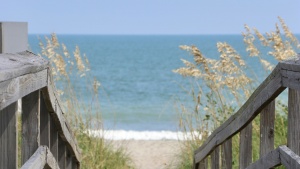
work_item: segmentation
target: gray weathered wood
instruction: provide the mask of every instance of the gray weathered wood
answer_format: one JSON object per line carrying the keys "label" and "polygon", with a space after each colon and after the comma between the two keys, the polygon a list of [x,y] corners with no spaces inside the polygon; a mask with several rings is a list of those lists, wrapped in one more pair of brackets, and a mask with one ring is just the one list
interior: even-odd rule
{"label": "gray weathered wood", "polygon": [[44,146],[40,146],[30,158],[21,168],[22,169],[40,169],[44,168],[59,169],[59,167],[55,159],[52,154],[48,148],[49,147]]}
{"label": "gray weathered wood", "polygon": [[40,117],[41,115],[40,120],[40,144],[45,146],[50,147],[50,115],[47,109],[42,95],[40,95]]}
{"label": "gray weathered wood", "polygon": [[23,52],[21,52],[17,54],[0,54],[0,82],[12,79],[21,76],[28,74],[36,73],[48,68],[49,66],[49,62],[41,57],[27,51]]}
{"label": "gray weathered wood", "polygon": [[12,169],[17,168],[17,157],[18,151],[17,146],[18,148],[17,141],[17,103],[15,102],[13,103],[2,110],[0,112],[0,168],[7,168]]}
{"label": "gray weathered wood", "polygon": [[275,100],[274,100],[264,108],[260,115],[260,157],[262,157],[270,151],[272,151],[274,148],[274,131],[275,113]]}
{"label": "gray weathered wood", "polygon": [[66,166],[66,148],[65,143],[59,136],[58,139],[58,164],[60,167],[61,168],[65,168]]}
{"label": "gray weathered wood", "polygon": [[58,162],[58,132],[57,130],[53,119],[51,119],[50,122],[50,149],[55,158]]}
{"label": "gray weathered wood", "polygon": [[261,157],[260,158],[260,159],[256,161],[247,167],[246,169],[262,169],[275,167],[281,164],[279,149],[278,147],[277,149],[270,151]]}
{"label": "gray weathered wood", "polygon": [[295,154],[292,150],[285,146],[280,146],[279,148],[281,163],[282,164],[288,169],[300,169],[300,159],[299,155]]}
{"label": "gray weathered wood", "polygon": [[40,118],[39,120],[40,114],[39,107],[39,94],[40,94],[39,90],[36,91],[22,98],[22,164],[24,164],[34,153],[38,148],[40,144],[40,134],[39,130]]}
{"label": "gray weathered wood", "polygon": [[206,158],[199,162],[198,165],[195,166],[196,169],[208,169],[208,157],[206,157]]}
{"label": "gray weathered wood", "polygon": [[222,147],[222,168],[225,169],[231,169],[232,167],[232,140],[231,138],[229,139],[223,143],[221,147]]}
{"label": "gray weathered wood", "polygon": [[197,163],[205,157],[217,146],[223,143],[227,139],[231,137],[241,130],[245,126],[249,123],[255,118],[257,114],[262,111],[262,109],[281,93],[284,89],[286,88],[282,87],[281,78],[280,65],[277,65],[273,71],[268,77],[254,92],[244,105],[239,109],[237,113],[232,116],[224,123],[220,127],[216,129],[199,149],[195,151],[195,162]]}
{"label": "gray weathered wood", "polygon": [[10,104],[17,101],[19,99],[47,85],[47,69],[45,69],[41,71],[36,73],[32,73],[21,76],[15,78],[0,82],[0,110],[1,110]]}
{"label": "gray weathered wood", "polygon": [[289,89],[288,96],[288,132],[287,145],[294,153],[299,155],[300,153],[300,109],[300,91],[292,89]]}
{"label": "gray weathered wood", "polygon": [[242,131],[241,129],[240,136],[240,145],[239,149],[240,151],[240,155],[239,162],[240,166],[239,168],[243,169],[247,167],[252,161],[252,123],[249,123]]}
{"label": "gray weathered wood", "polygon": [[211,169],[219,169],[220,167],[220,148],[218,147],[217,146],[213,152],[212,151],[211,158]]}

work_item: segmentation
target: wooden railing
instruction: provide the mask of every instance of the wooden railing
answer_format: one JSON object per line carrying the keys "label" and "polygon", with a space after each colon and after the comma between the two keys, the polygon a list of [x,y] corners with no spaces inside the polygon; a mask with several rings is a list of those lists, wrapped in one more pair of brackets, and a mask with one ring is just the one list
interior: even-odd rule
{"label": "wooden railing", "polygon": [[[270,168],[281,165],[285,166],[287,168],[300,168],[300,91],[300,57],[298,54],[298,59],[289,60],[279,63],[269,76],[265,80],[254,92],[246,102],[238,111],[219,127],[215,130],[211,134],[201,147],[196,150],[194,156],[194,168],[205,169],[209,166],[213,169],[221,168],[232,168],[232,137],[237,134],[240,134],[240,144],[235,146],[239,146],[239,168]],[[274,132],[275,110],[275,98],[288,87],[288,127],[287,145],[280,146],[276,149],[274,149]],[[252,120],[260,113],[260,158],[256,161],[252,163]],[[207,162],[210,155],[210,166]],[[219,154],[222,150],[222,156]],[[220,155],[222,159],[220,161]]]}
{"label": "wooden railing", "polygon": [[[54,89],[50,75],[49,62],[42,58],[30,52],[26,51],[25,52],[10,54],[0,54],[0,144],[0,168],[11,169],[18,168],[18,153],[21,154],[21,169],[59,168],[76,169],[80,168],[80,151],[74,136],[66,120],[63,112],[61,108],[61,103]],[[22,109],[21,114],[21,124],[19,124],[17,119],[18,99],[22,99],[21,104]],[[21,125],[21,139],[20,152],[18,152],[18,125]]]}

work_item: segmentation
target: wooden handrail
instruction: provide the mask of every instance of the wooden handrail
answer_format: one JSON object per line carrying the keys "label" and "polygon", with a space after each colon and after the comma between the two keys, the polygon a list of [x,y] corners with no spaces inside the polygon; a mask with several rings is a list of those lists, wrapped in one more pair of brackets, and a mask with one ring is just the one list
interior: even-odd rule
{"label": "wooden handrail", "polygon": [[[261,84],[253,93],[243,106],[233,115],[219,127],[213,131],[211,135],[207,139],[194,153],[194,167],[202,165],[207,156],[211,155],[212,161],[213,161],[216,156],[219,157],[218,146],[226,146],[226,141],[230,140],[230,147],[231,145],[231,138],[235,135],[240,132],[244,134],[252,131],[251,123],[253,119],[265,109],[268,111],[275,112],[275,104],[274,100],[279,94],[287,88],[290,90],[289,96],[289,114],[293,114],[299,112],[299,106],[292,109],[291,107],[298,106],[293,102],[298,102],[292,99],[300,99],[300,92],[296,90],[300,90],[300,59],[299,61],[300,56],[296,59],[289,60],[278,63],[274,70],[271,73]],[[270,157],[269,149],[274,145],[274,140],[270,140],[263,140],[261,143],[263,147],[265,142],[273,142],[268,145],[264,145],[268,148],[261,148],[261,156],[268,153]],[[253,153],[248,152],[250,155],[250,161],[247,161],[244,157],[245,161],[240,162],[240,168],[246,168],[251,162],[251,154]],[[293,147],[291,150],[298,154],[298,149],[292,146],[299,144],[295,142],[292,142],[288,145]],[[263,121],[266,123],[270,123],[270,125],[274,125],[274,118]],[[289,127],[289,132],[295,132],[299,131],[297,127],[292,131],[291,127]],[[267,129],[271,131],[272,133],[274,129],[272,127]],[[244,147],[240,147],[240,151],[244,151]],[[296,140],[293,138],[288,138],[288,140]],[[219,168],[213,166],[214,164],[212,163],[212,168]],[[252,135],[248,140],[252,141],[251,140]],[[245,148],[249,148],[247,144]],[[250,152],[252,149],[250,144]],[[281,164],[285,165],[281,160]],[[247,132],[247,126],[249,129]],[[272,121],[271,123],[267,120]],[[246,143],[241,144],[245,145]],[[281,152],[282,146],[280,150]]]}
{"label": "wooden handrail", "polygon": [[[44,144],[49,147],[56,158],[60,158],[61,153],[64,153],[64,156],[70,156],[70,166],[74,163],[73,168],[79,168],[79,163],[81,159],[81,153],[73,133],[65,117],[61,107],[61,102],[55,91],[55,88],[50,73],[50,65],[48,61],[28,51],[10,54],[0,54],[0,113],[5,114],[4,118],[10,118],[9,113],[13,114],[15,112],[16,102],[22,98],[23,102],[23,111],[26,111],[23,119],[23,114],[22,112],[23,126],[23,131],[22,135],[28,135],[28,140],[25,139],[25,144],[29,144],[29,147],[23,146],[24,150],[31,152],[32,147],[36,147],[36,145]],[[36,129],[31,125],[32,115],[36,119],[33,123],[41,123],[41,126],[37,124]],[[38,130],[37,135],[31,136],[30,131],[26,131],[28,126],[28,130]],[[22,162],[25,163],[29,154],[22,154]],[[2,138],[0,141],[3,140],[6,145],[8,138]],[[59,165],[65,166],[67,162],[63,162]],[[10,124],[3,124],[4,129]],[[52,143],[55,148],[50,148]],[[34,111],[40,112],[37,115]],[[47,138],[40,138],[41,135]],[[26,112],[31,111],[31,114]],[[58,148],[61,144],[62,147]]]}

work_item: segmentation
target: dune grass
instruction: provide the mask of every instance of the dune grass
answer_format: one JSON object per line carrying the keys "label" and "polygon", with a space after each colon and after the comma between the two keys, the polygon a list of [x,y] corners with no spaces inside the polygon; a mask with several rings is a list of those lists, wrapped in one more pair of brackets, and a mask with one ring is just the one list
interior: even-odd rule
{"label": "dune grass", "polygon": [[[192,61],[182,59],[185,66],[181,68],[174,70],[174,72],[188,78],[193,82],[192,88],[188,90],[194,104],[190,107],[184,105],[179,102],[178,106],[179,114],[179,124],[183,132],[190,133],[196,132],[191,140],[186,140],[182,142],[183,146],[182,152],[179,156],[177,168],[183,169],[192,167],[194,151],[208,138],[210,133],[219,126],[234,113],[239,109],[259,84],[260,82],[248,73],[251,69],[243,59],[247,56],[242,56],[231,46],[225,42],[218,42],[217,47],[221,57],[218,60],[207,57],[195,46],[190,46],[184,45],[179,48],[190,52],[193,57]],[[267,75],[274,67],[268,60],[270,56],[279,61],[295,58],[300,48],[299,42],[288,28],[283,19],[279,17],[280,27],[277,23],[274,31],[262,35],[256,28],[252,29],[245,25],[245,32],[241,34],[244,38],[245,48],[249,56],[259,60]],[[287,108],[284,101],[277,101],[276,106],[275,137],[275,147],[286,144],[287,132]],[[259,131],[259,116],[254,119],[253,126],[253,133],[252,144],[253,150],[252,159],[256,161],[259,157],[259,144],[260,140]],[[233,167],[238,169],[239,137],[238,133],[233,139]],[[269,53],[262,53],[261,48],[269,48]]]}
{"label": "dune grass", "polygon": [[[40,44],[41,52],[39,55],[49,59],[52,69],[51,71],[56,89],[56,91],[60,97],[62,102],[62,107],[67,119],[71,126],[82,153],[81,169],[122,168],[133,168],[131,161],[128,155],[122,147],[118,148],[114,148],[110,142],[101,137],[93,137],[87,134],[87,130],[93,128],[91,129],[103,130],[103,125],[101,116],[100,105],[98,98],[98,92],[101,85],[99,81],[90,74],[90,68],[88,58],[84,55],[82,55],[78,46],[77,45],[72,55],[68,50],[65,44],[59,42],[56,35],[52,33],[51,37],[45,37],[45,39],[40,39]],[[74,82],[79,82],[83,87],[75,89]],[[88,101],[82,97],[86,95],[91,96]]]}

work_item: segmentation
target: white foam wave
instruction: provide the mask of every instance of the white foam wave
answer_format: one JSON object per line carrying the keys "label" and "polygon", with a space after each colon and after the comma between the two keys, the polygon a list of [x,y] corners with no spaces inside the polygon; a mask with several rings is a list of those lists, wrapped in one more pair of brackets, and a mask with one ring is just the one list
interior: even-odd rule
{"label": "white foam wave", "polygon": [[180,132],[168,131],[136,131],[128,130],[130,131],[124,130],[88,130],[87,133],[92,136],[97,137],[103,137],[104,139],[113,140],[182,140],[191,139],[193,135],[194,136],[201,138],[201,137],[197,132],[189,133]]}

